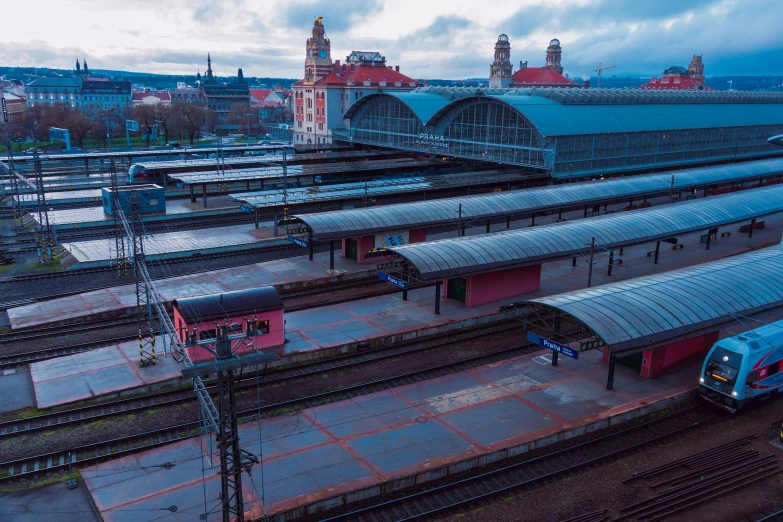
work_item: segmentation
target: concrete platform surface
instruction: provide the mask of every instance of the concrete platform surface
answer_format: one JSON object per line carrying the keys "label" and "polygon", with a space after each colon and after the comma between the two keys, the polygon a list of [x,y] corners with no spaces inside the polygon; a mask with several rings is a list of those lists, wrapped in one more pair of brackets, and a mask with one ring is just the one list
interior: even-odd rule
{"label": "concrete platform surface", "polygon": [[[219,252],[235,251],[258,247],[262,241],[250,234],[250,231],[255,229],[253,224],[208,228],[156,234],[148,234],[145,238],[145,254],[150,260],[180,257],[197,253],[207,254]],[[73,269],[110,265],[111,259],[116,258],[114,239],[62,243],[63,249],[67,251],[77,260],[77,264],[69,268]],[[287,237],[279,237],[275,239],[264,241],[270,245],[287,244]],[[271,226],[270,222],[264,226]]]}
{"label": "concrete platform surface", "polygon": [[[546,437],[557,440],[556,434],[641,408],[650,412],[650,405],[696,388],[699,366],[697,360],[681,366],[653,380],[641,379],[634,370],[619,366],[615,375],[616,391],[604,390],[607,366],[600,362],[600,352],[584,352],[578,360],[562,360],[558,367],[551,366],[548,351],[414,384],[310,409],[294,414],[241,425],[240,430],[241,446],[262,459],[243,480],[246,509],[254,516],[276,513],[357,490]],[[178,521],[193,520],[206,509],[213,511],[218,501],[219,480],[215,472],[219,463],[202,436],[84,469],[81,473],[105,522],[154,521],[161,513],[145,513],[144,509],[177,505],[177,512],[166,519]],[[160,466],[168,461],[175,464],[169,471]],[[215,513],[208,520],[218,520]]]}
{"label": "concrete platform surface", "polygon": [[[149,214],[142,216],[142,222],[159,222],[174,219],[179,219],[191,217],[200,217],[239,212],[239,204],[225,197],[210,198],[208,207],[204,208],[200,203],[196,204],[192,203],[188,200],[166,200],[166,214]],[[112,224],[114,218],[105,213],[102,206],[60,210],[53,210],[48,213],[50,223],[58,229],[68,229],[84,227],[92,227]]]}
{"label": "concrete platform surface", "polygon": [[25,368],[16,370],[7,370],[0,372],[0,390],[4,390],[3,399],[0,403],[0,413],[5,413],[22,409],[36,405],[33,385],[29,369]]}
{"label": "concrete platform surface", "polygon": [[85,485],[80,480],[80,486],[72,490],[68,490],[65,483],[60,483],[33,489],[29,489],[12,493],[0,493],[0,520],[7,522],[45,522],[49,521],[64,522],[102,522],[92,503],[89,492]]}
{"label": "concrete platform surface", "polygon": [[30,375],[34,391],[36,404],[39,409],[61,405],[116,393],[154,389],[166,384],[180,384],[182,367],[169,355],[163,357],[162,338],[156,337],[157,364],[143,368],[139,367],[139,341],[133,341],[100,348],[92,351],[30,364]]}
{"label": "concrete platform surface", "polygon": [[[329,253],[315,253],[313,263],[306,256],[276,260],[212,271],[196,275],[181,276],[157,280],[155,286],[166,302],[184,297],[267,286],[275,286],[279,289],[298,286],[304,286],[357,277],[366,277],[375,273],[375,265],[360,265],[349,260],[336,258],[334,271],[329,269]],[[70,320],[76,320],[94,315],[126,310],[136,306],[135,285],[123,285],[13,308],[7,311],[12,329],[24,328]],[[164,275],[156,273],[152,277]]]}

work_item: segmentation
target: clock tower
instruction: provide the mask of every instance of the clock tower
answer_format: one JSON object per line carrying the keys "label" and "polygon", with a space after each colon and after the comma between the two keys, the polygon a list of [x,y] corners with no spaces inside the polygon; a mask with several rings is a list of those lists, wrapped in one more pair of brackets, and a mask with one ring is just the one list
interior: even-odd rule
{"label": "clock tower", "polygon": [[325,30],[322,21],[323,17],[319,17],[315,20],[312,32],[312,37],[307,40],[306,46],[305,69],[305,78],[314,81],[327,75],[332,71],[332,62],[330,52],[330,42],[325,35]]}

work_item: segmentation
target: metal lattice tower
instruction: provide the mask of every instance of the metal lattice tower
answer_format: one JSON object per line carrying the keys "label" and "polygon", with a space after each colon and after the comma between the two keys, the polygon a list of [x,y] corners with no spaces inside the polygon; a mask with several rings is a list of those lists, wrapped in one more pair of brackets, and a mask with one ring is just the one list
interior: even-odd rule
{"label": "metal lattice tower", "polygon": [[153,312],[154,290],[151,286],[151,280],[147,272],[144,248],[144,232],[139,210],[138,191],[131,191],[130,207],[133,221],[129,223],[121,207],[116,207],[115,212],[119,216],[129,241],[131,249],[135,280],[135,286],[137,301],[138,334],[140,357],[140,366],[143,367],[156,364],[154,327],[155,319]]}
{"label": "metal lattice tower", "polygon": [[7,143],[7,165],[4,165],[8,175],[10,183],[12,196],[12,208],[13,222],[15,226],[19,226],[23,225],[23,220],[24,212],[21,203],[21,198],[17,179],[12,170],[16,169],[12,151],[12,146],[10,138]]}
{"label": "metal lattice tower", "polygon": [[117,173],[115,160],[112,156],[110,166],[111,188],[112,193],[111,202],[114,218],[115,254],[116,252],[117,272],[118,277],[128,274],[128,261],[125,243],[125,233],[118,209],[120,209]]}
{"label": "metal lattice tower", "polygon": [[39,262],[48,262],[54,260],[53,251],[54,242],[53,235],[53,231],[50,225],[43,181],[43,177],[40,157],[36,149],[34,156],[34,161],[36,178],[35,189],[36,187],[38,223],[37,233],[37,245]]}

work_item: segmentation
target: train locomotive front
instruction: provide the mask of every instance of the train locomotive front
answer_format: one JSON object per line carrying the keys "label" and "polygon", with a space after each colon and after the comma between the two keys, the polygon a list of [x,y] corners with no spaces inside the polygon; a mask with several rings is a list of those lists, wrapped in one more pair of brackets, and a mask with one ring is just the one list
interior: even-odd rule
{"label": "train locomotive front", "polygon": [[771,396],[777,393],[783,384],[783,374],[780,369],[783,352],[783,320],[718,341],[710,350],[703,364],[700,378],[699,394],[708,401],[732,412],[742,409],[751,403]]}

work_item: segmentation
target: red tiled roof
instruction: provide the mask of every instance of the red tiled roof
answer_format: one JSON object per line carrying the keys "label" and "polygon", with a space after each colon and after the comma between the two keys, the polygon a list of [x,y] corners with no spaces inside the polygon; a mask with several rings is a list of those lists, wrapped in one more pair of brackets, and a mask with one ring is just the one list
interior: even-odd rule
{"label": "red tiled roof", "polygon": [[639,87],[639,89],[646,90],[703,90],[708,91],[713,89],[704,85],[703,78],[696,78],[685,75],[671,75],[658,78],[653,77],[651,81]]}
{"label": "red tiled roof", "polygon": [[259,101],[263,101],[273,91],[270,89],[250,89],[250,96],[255,99]]}
{"label": "red tiled roof", "polygon": [[[402,87],[410,88],[410,82],[414,82],[414,87],[422,86],[421,83],[401,73],[390,67],[377,67],[369,65],[339,65],[335,64],[332,72],[325,77],[318,80],[315,85],[347,85],[351,78],[355,85],[362,86],[365,81],[369,80],[371,85],[378,87],[381,81],[385,80],[386,86],[391,88],[395,87],[395,83],[399,81]],[[303,84],[303,79],[294,84],[294,86],[299,86]]]}
{"label": "red tiled roof", "polygon": [[529,86],[533,85],[538,86],[578,86],[580,85],[557,73],[555,70],[545,67],[538,68],[534,67],[527,67],[517,71],[512,76],[512,87],[520,86],[524,85]]}
{"label": "red tiled roof", "polygon": [[137,91],[132,93],[132,101],[141,101],[147,97],[155,97],[163,101],[170,101],[171,99],[169,92],[154,92],[156,93],[148,92],[141,92]]}

